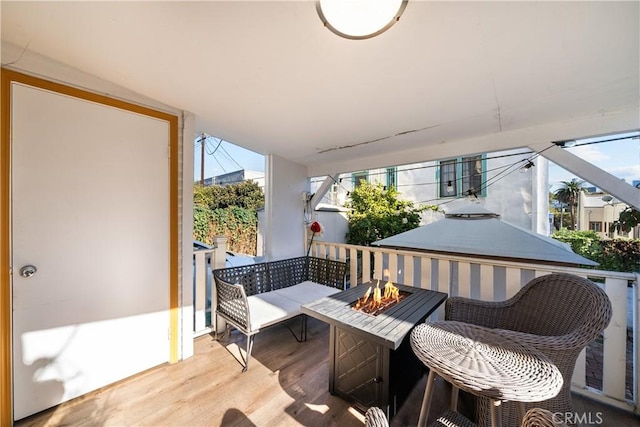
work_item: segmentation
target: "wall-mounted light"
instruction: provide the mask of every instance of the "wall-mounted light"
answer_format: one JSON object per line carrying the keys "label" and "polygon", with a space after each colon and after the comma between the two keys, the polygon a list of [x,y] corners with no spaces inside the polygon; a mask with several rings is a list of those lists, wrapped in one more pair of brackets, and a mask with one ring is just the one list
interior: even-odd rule
{"label": "wall-mounted light", "polygon": [[576,145],[576,141],[574,140],[565,140],[561,141],[556,141],[552,142],[553,144],[562,148],[570,148],[575,146]]}
{"label": "wall-mounted light", "polygon": [[452,182],[450,179],[447,184],[446,190],[448,194],[449,193],[453,192],[453,187]]}
{"label": "wall-mounted light", "polygon": [[327,29],[340,36],[349,39],[367,39],[383,33],[399,20],[406,7],[408,0],[318,0],[315,5],[320,18]]}
{"label": "wall-mounted light", "polygon": [[527,160],[527,163],[520,168],[519,170],[521,173],[525,173],[535,165],[531,160]]}

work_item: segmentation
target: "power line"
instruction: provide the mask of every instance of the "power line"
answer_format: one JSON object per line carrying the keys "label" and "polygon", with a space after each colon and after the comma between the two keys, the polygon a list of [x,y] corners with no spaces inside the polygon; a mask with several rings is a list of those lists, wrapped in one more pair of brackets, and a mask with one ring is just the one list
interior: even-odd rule
{"label": "power line", "polygon": [[[539,152],[535,152],[531,151],[497,156],[489,156],[484,159],[489,159],[507,157],[526,154],[534,154],[524,159],[521,159],[509,165],[501,166],[483,172],[488,172],[502,169],[500,172],[485,181],[478,190],[469,188],[466,195],[477,197],[477,194],[480,193],[490,186],[501,180],[518,169],[522,169],[520,165],[526,166],[529,165],[529,167],[534,166],[533,160],[537,159],[544,152],[555,146],[555,144],[552,144]],[[419,201],[414,203],[421,204],[425,204],[433,202],[439,202],[438,206],[444,205],[460,199],[457,194],[456,197],[444,200],[440,197],[424,201]],[[412,168],[402,169],[401,171],[421,169],[425,169],[439,166],[439,164],[434,165],[422,166]],[[437,185],[441,182],[428,183],[406,184],[406,186],[421,185]],[[332,178],[335,184],[337,184],[349,195],[350,191],[343,187],[339,182]],[[468,178],[474,175],[466,175],[456,179]],[[376,173],[370,175],[375,175],[386,174],[386,172]],[[456,164],[468,162],[469,161],[456,161]],[[323,180],[312,181],[310,182],[318,182]]]}

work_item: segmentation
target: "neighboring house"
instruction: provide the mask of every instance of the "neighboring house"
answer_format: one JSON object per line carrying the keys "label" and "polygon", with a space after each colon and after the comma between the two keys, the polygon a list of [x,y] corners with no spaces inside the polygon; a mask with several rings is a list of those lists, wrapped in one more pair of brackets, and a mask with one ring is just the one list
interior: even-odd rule
{"label": "neighboring house", "polygon": [[236,184],[247,180],[251,180],[257,183],[260,188],[264,189],[265,181],[264,172],[261,172],[242,169],[239,170],[207,178],[203,181],[205,186],[218,185],[225,185]]}
{"label": "neighboring house", "polygon": [[636,226],[627,233],[615,231],[612,226],[613,222],[618,220],[620,213],[630,206],[601,191],[593,192],[581,192],[580,197],[577,222],[579,230],[592,230],[602,237],[616,238],[620,237],[629,238],[640,238],[640,227]]}
{"label": "neighboring house", "polygon": [[[499,214],[506,221],[532,231],[545,235],[549,235],[548,208],[548,177],[547,160],[541,157],[533,159],[534,166],[523,168],[532,156],[530,150],[511,150],[438,160],[429,162],[342,174],[322,201],[331,204],[341,206],[347,201],[349,192],[362,181],[381,184],[387,187],[395,186],[401,194],[400,198],[412,201],[416,204],[438,205],[444,213],[474,203]],[[423,218],[423,223],[428,223],[443,216],[428,215]],[[321,179],[313,179],[311,189],[313,193],[319,186]]]}

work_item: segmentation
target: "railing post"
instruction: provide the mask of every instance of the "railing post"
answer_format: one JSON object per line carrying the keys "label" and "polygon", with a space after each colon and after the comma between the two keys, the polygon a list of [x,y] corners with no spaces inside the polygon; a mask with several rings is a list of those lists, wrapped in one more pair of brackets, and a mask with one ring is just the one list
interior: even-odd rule
{"label": "railing post", "polygon": [[194,325],[194,331],[197,332],[206,328],[206,294],[208,275],[207,257],[211,255],[209,250],[202,250],[200,251],[194,251]]}
{"label": "railing post", "polygon": [[[224,268],[226,265],[226,258],[227,238],[224,236],[214,236],[212,240],[213,241],[214,251],[212,255],[211,266],[212,269]],[[212,277],[212,284],[211,289],[212,295],[212,301],[211,305],[212,311],[212,325],[214,333],[222,333],[226,327],[226,321],[218,316],[214,315],[217,304],[217,293],[215,284]]]}
{"label": "railing post", "polygon": [[227,238],[224,236],[213,236],[213,245],[214,249],[212,261],[212,269],[224,268],[226,263],[226,256]]}
{"label": "railing post", "polygon": [[640,359],[640,280],[640,273],[635,273],[636,278],[632,285],[632,307],[631,307],[633,316],[632,320],[633,358],[633,372],[632,376],[633,384],[633,396],[634,414],[640,414],[640,371],[639,367]]}

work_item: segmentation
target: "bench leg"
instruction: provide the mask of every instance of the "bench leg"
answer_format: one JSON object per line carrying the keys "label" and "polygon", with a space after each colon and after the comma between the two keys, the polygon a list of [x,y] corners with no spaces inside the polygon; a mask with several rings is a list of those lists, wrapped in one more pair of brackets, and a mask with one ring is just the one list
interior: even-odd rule
{"label": "bench leg", "polygon": [[300,337],[298,337],[294,331],[287,324],[287,327],[293,335],[295,339],[299,342],[306,342],[307,340],[307,315],[303,314],[302,317],[301,329],[300,333]]}
{"label": "bench leg", "polygon": [[246,354],[245,365],[242,371],[242,372],[246,372],[248,368],[249,363],[253,346],[254,338],[255,335],[249,335],[251,336],[247,336],[247,343]]}

